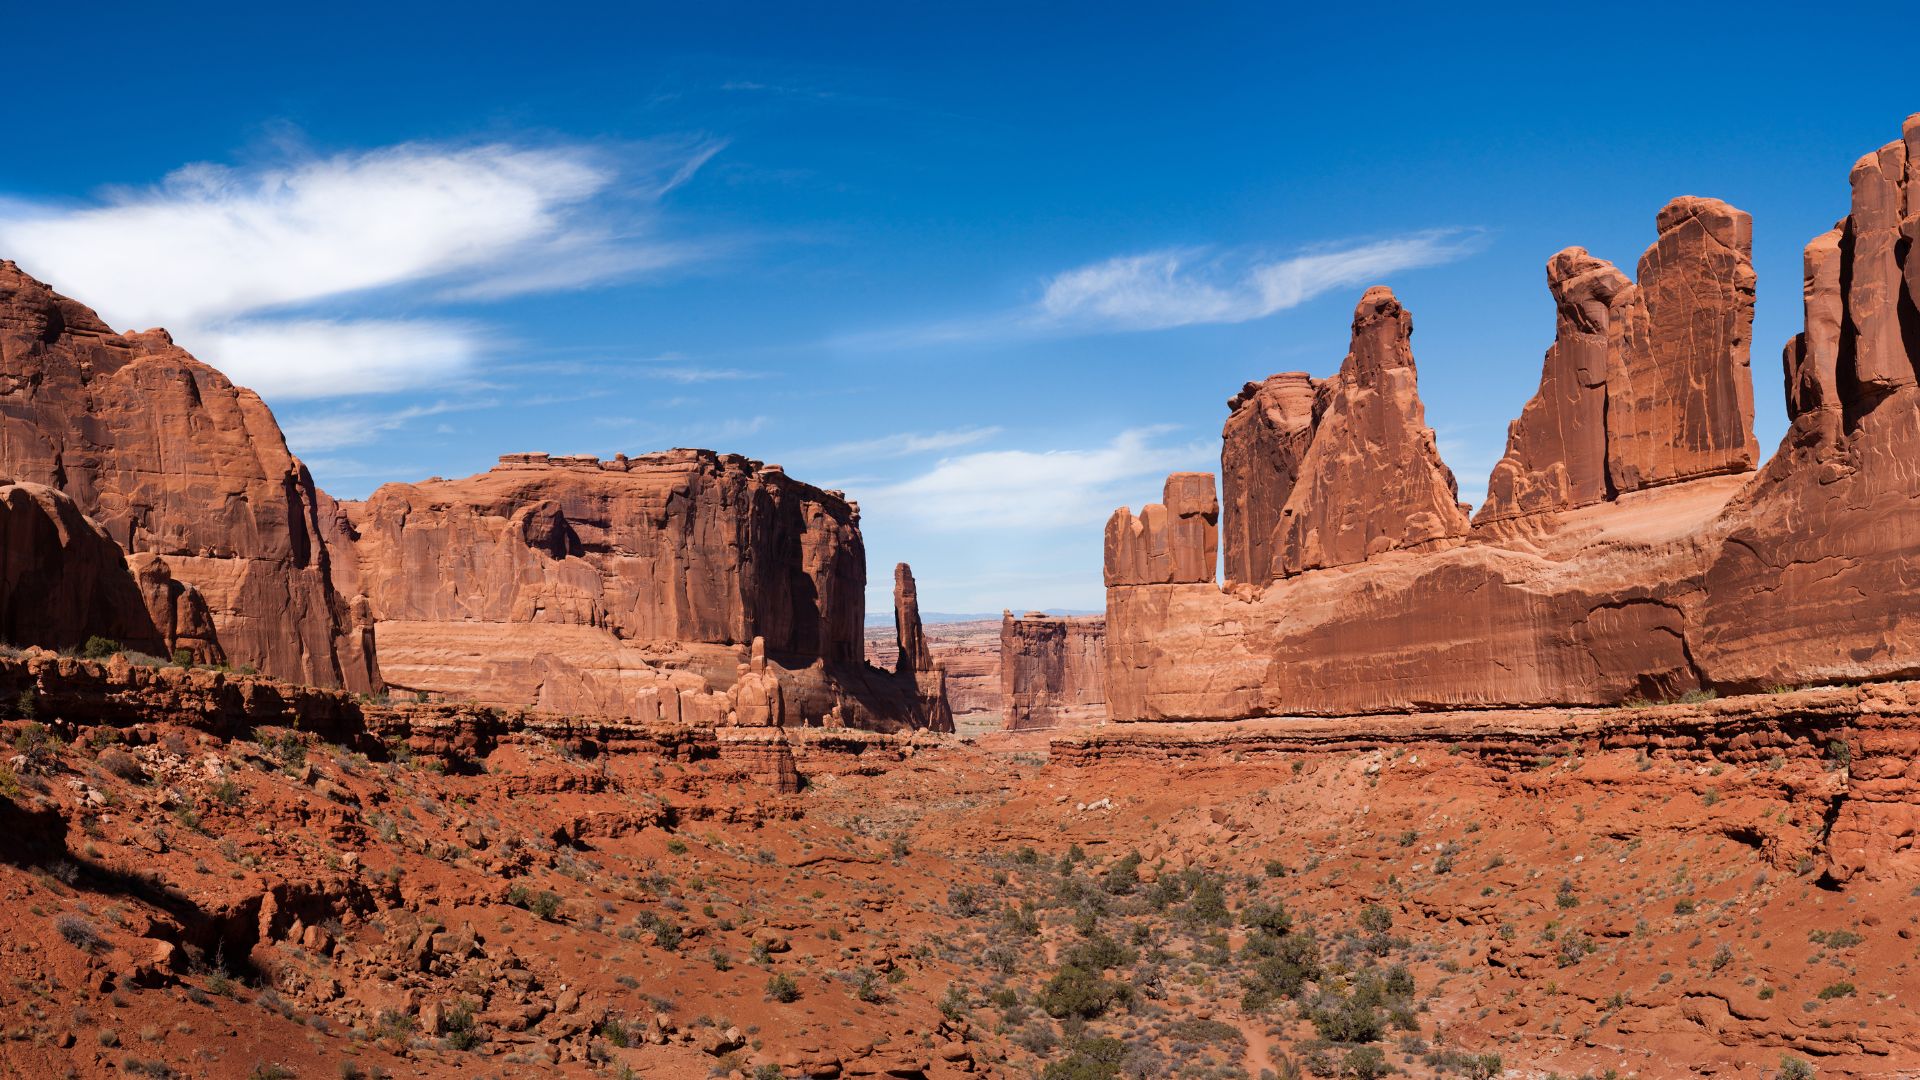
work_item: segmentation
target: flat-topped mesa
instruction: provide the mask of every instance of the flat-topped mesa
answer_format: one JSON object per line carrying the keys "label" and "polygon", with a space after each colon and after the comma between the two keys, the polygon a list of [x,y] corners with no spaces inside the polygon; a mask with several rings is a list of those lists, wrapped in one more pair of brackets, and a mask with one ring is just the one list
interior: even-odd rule
{"label": "flat-topped mesa", "polygon": [[[378,688],[377,666],[352,616],[352,598],[334,589],[328,501],[316,488],[305,466],[290,454],[273,415],[260,398],[178,348],[164,331],[117,335],[95,313],[28,275],[11,262],[0,261],[0,476],[58,488],[126,552],[164,560],[165,576],[198,595],[219,641],[188,646],[290,681],[368,690]],[[161,572],[149,564],[148,579],[157,584]]]}
{"label": "flat-topped mesa", "polygon": [[1217,525],[1219,508],[1211,472],[1176,472],[1166,479],[1162,503],[1145,505],[1137,519],[1126,506],[1116,510],[1107,523],[1105,542],[1105,580],[1107,587],[1139,585],[1212,583],[1215,579],[1218,545]]}
{"label": "flat-topped mesa", "polygon": [[1105,617],[1061,617],[1033,611],[1017,618],[1008,610],[1003,615],[1001,634],[1001,670],[1005,729],[1029,730],[1076,724],[1103,722],[1106,718],[1105,671]]}
{"label": "flat-topped mesa", "polygon": [[1273,564],[1275,535],[1314,434],[1316,392],[1321,383],[1302,371],[1276,374],[1258,383],[1248,383],[1228,402],[1229,416],[1223,427],[1221,525],[1226,582],[1264,584],[1270,579]]}
{"label": "flat-topped mesa", "polygon": [[1667,204],[1657,216],[1658,238],[1639,261],[1637,282],[1615,296],[1610,317],[1607,383],[1607,465],[1612,490],[1618,494],[1700,477],[1750,471],[1759,463],[1758,447],[1752,430],[1754,406],[1749,354],[1756,278],[1751,263],[1752,217],[1718,200],[1683,196]]}
{"label": "flat-topped mesa", "polygon": [[860,657],[865,561],[855,510],[845,501],[736,455],[700,450],[678,450],[626,459],[618,470],[539,455],[517,455],[499,468],[463,479],[385,485],[352,511],[362,582],[378,620],[385,622],[544,622],[604,628],[620,639],[746,645],[761,637],[773,654],[851,663]]}
{"label": "flat-topped mesa", "polygon": [[1432,430],[1425,424],[1410,341],[1413,321],[1389,288],[1378,286],[1366,290],[1354,314],[1351,348],[1336,375],[1317,386],[1313,431],[1277,528],[1269,579],[1296,575],[1307,570],[1359,563],[1383,552],[1463,537],[1470,525],[1458,498],[1456,479],[1440,458]]}

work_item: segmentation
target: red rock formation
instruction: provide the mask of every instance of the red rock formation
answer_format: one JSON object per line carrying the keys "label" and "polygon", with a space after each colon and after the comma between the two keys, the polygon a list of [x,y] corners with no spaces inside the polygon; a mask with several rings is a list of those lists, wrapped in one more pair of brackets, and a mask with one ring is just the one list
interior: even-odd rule
{"label": "red rock formation", "polygon": [[1414,547],[1463,536],[1469,527],[1451,471],[1441,461],[1418,396],[1411,345],[1412,319],[1387,287],[1373,287],[1364,294],[1354,316],[1351,348],[1337,375],[1318,388],[1312,437],[1281,515],[1270,576],[1290,576],[1307,570],[1357,563],[1385,551]]}
{"label": "red rock formation", "polygon": [[1105,721],[1105,619],[1101,617],[1056,617],[1033,611],[1017,619],[1009,611],[1003,613],[1001,636],[1002,674],[1006,729],[1025,730]]}
{"label": "red rock formation", "polygon": [[1751,265],[1752,217],[1717,200],[1685,197],[1672,200],[1657,216],[1658,239],[1640,260],[1637,285],[1625,287],[1615,296],[1609,324],[1606,421],[1608,470],[1613,491],[1626,492],[1702,476],[1750,471],[1760,460],[1752,431],[1753,393],[1749,359],[1755,278]]}
{"label": "red rock formation", "polygon": [[759,636],[772,654],[842,661],[858,658],[865,573],[856,510],[842,498],[790,479],[777,467],[708,451],[679,450],[628,459],[552,458],[543,454],[508,454],[494,470],[465,479],[384,485],[362,505],[342,504],[357,540],[359,579],[383,632],[387,623],[547,623],[601,628],[620,640],[696,642],[745,646]]}
{"label": "red rock formation", "polygon": [[52,488],[36,483],[0,484],[0,641],[13,646],[75,647],[96,635],[110,638],[127,647],[155,654],[165,647],[149,617],[142,596],[118,548],[100,526],[82,514],[72,499]]}
{"label": "red rock formation", "polygon": [[[1659,215],[1660,239],[1641,262],[1638,286],[1573,248],[1548,267],[1561,321],[1538,394],[1514,428],[1479,527],[1447,544],[1354,554],[1351,543],[1309,571],[1229,595],[1207,585],[1108,572],[1108,704],[1114,719],[1211,719],[1495,706],[1576,705],[1817,682],[1897,678],[1920,674],[1920,574],[1920,391],[1912,377],[1920,361],[1898,314],[1920,310],[1894,232],[1920,235],[1920,213],[1911,212],[1920,120],[1855,170],[1854,214],[1806,252],[1806,328],[1785,353],[1791,430],[1763,472],[1753,475],[1746,342],[1753,290],[1746,215],[1708,199],[1678,199]],[[1312,475],[1328,521],[1364,521],[1407,489],[1377,479],[1437,474],[1429,445],[1410,439],[1377,462],[1347,452],[1348,470],[1319,468],[1338,380],[1319,391],[1326,402],[1280,528],[1298,534]],[[1398,356],[1390,319],[1355,355]],[[1593,375],[1605,336],[1604,408],[1597,438]]]}
{"label": "red rock formation", "polygon": [[[1000,620],[927,624],[923,630],[933,661],[944,670],[947,697],[957,725],[973,720],[973,725],[998,727],[1003,723],[1000,651]],[[892,671],[898,664],[897,633],[893,627],[868,624],[866,636],[866,654],[869,665]]]}
{"label": "red rock formation", "polygon": [[172,577],[202,595],[224,651],[233,661],[297,681],[370,690],[378,679],[352,628],[348,603],[332,588],[328,550],[319,518],[319,496],[304,465],[290,455],[271,413],[259,398],[177,348],[163,330],[118,336],[89,309],[56,293],[9,262],[0,262],[0,474],[61,489],[129,553],[158,555]]}
{"label": "red rock formation", "polygon": [[1127,508],[1117,509],[1107,524],[1105,547],[1105,579],[1108,586],[1208,582],[1214,581],[1217,562],[1217,531],[1218,509],[1212,474],[1196,472],[1172,473],[1166,481],[1162,503],[1146,505],[1137,519]]}
{"label": "red rock formation", "polygon": [[1547,350],[1540,387],[1509,429],[1507,451],[1490,476],[1486,500],[1474,520],[1476,524],[1522,515],[1565,510],[1597,503],[1608,497],[1607,424],[1608,332],[1612,302],[1630,283],[1613,265],[1573,246],[1549,259],[1546,278],[1558,310],[1555,343]]}
{"label": "red rock formation", "polygon": [[1754,294],[1750,216],[1716,200],[1687,197],[1673,200],[1657,216],[1658,239],[1641,260],[1637,286],[1609,264],[1573,247],[1556,254],[1548,263],[1548,281],[1559,311],[1555,342],[1547,353],[1540,389],[1509,430],[1508,449],[1489,480],[1488,499],[1474,520],[1480,523],[1577,508],[1645,487],[1753,469],[1758,453],[1751,431],[1753,409],[1749,349]]}
{"label": "red rock formation", "polygon": [[909,693],[883,672],[870,672],[859,658],[866,568],[856,508],[841,496],[790,480],[779,467],[703,450],[677,450],[633,458],[552,457],[542,454],[508,454],[494,470],[467,479],[384,485],[363,504],[342,503],[330,530],[352,539],[354,591],[363,593],[378,639],[384,674],[398,689],[500,705],[673,723],[725,724],[836,723],[879,727],[941,725],[931,664]]}
{"label": "red rock formation", "polygon": [[1706,579],[1709,595],[1698,652],[1715,681],[1744,686],[1879,678],[1920,673],[1920,574],[1920,392],[1913,383],[1920,356],[1911,318],[1920,305],[1919,259],[1907,252],[1903,277],[1896,235],[1919,239],[1920,115],[1907,119],[1903,139],[1865,157],[1853,168],[1853,211],[1840,227],[1807,245],[1805,264],[1805,329],[1785,350],[1790,430],[1758,479],[1730,505],[1723,523],[1727,537]]}
{"label": "red rock formation", "polygon": [[1314,433],[1316,392],[1320,384],[1305,373],[1289,372],[1271,376],[1259,383],[1248,383],[1228,404],[1230,415],[1223,428],[1222,473],[1222,530],[1226,582],[1264,584],[1272,578],[1275,535]]}
{"label": "red rock formation", "polygon": [[897,658],[894,668],[896,672],[931,672],[935,663],[921,622],[917,598],[917,588],[910,566],[903,562],[896,565],[894,578],[895,624],[897,647]]}
{"label": "red rock formation", "polygon": [[944,731],[953,731],[954,721],[946,690],[946,676],[944,668],[931,654],[919,613],[916,584],[910,566],[900,562],[895,569],[895,616],[897,659],[894,674],[914,703],[914,726]]}
{"label": "red rock formation", "polygon": [[148,552],[127,556],[127,562],[159,641],[169,659],[184,651],[193,663],[219,666],[228,663],[205,600],[196,588],[174,579],[165,559]]}

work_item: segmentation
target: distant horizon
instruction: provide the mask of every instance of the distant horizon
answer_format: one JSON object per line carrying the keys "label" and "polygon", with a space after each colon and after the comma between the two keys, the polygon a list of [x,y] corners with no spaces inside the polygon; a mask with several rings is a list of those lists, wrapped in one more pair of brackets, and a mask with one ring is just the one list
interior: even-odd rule
{"label": "distant horizon", "polygon": [[[1851,162],[1893,138],[1920,98],[1898,64],[1870,66],[1841,80],[1748,79],[1737,60],[1792,55],[1819,24],[1797,11],[1711,15],[1719,63],[1676,63],[1664,38],[1576,12],[1402,12],[1367,26],[1364,75],[1355,77],[1350,16],[1225,3],[1199,17],[1142,7],[1074,5],[949,17],[875,7],[799,12],[770,7],[606,15],[587,39],[562,19],[498,35],[452,30],[432,12],[386,11],[377,38],[350,19],[312,21],[273,11],[202,21],[141,9],[116,12],[117,32],[170,59],[166,81],[111,67],[72,79],[69,58],[38,49],[14,60],[26,146],[0,167],[0,254],[125,330],[166,325],[183,347],[264,396],[322,488],[359,499],[382,483],[485,472],[503,452],[642,454],[681,445],[745,454],[860,502],[869,558],[869,611],[889,611],[892,563],[911,562],[929,611],[1100,610],[1102,525],[1114,508],[1155,502],[1167,471],[1217,468],[1223,404],[1242,384],[1287,369],[1328,376],[1344,356],[1351,306],[1368,284],[1391,284],[1413,315],[1425,413],[1466,502],[1478,504],[1510,423],[1536,387],[1555,318],[1541,268],[1556,250],[1578,244],[1631,273],[1670,197],[1714,195],[1754,215],[1758,298],[1752,345],[1758,441],[1769,456],[1785,428],[1778,349],[1800,325],[1800,248],[1846,211]],[[44,7],[15,16],[22,40],[54,40],[71,28]],[[1586,112],[1561,93],[1514,94],[1513,86],[1568,86],[1592,88]],[[516,14],[484,3],[470,10],[476,28]]]}

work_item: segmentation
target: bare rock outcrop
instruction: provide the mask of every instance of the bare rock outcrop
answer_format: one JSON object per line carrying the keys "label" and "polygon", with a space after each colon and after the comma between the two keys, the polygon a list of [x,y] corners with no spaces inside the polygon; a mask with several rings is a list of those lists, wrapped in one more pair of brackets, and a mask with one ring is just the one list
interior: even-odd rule
{"label": "bare rock outcrop", "polygon": [[333,589],[328,548],[319,518],[320,497],[305,466],[289,453],[274,417],[260,398],[178,348],[164,331],[118,335],[85,306],[59,295],[9,262],[0,262],[0,475],[58,488],[129,554],[151,553],[165,558],[171,577],[199,592],[226,656],[286,679],[365,690],[377,684],[373,660],[352,632],[349,602]]}
{"label": "bare rock outcrop", "polygon": [[[1639,263],[1637,284],[1576,247],[1554,255],[1547,270],[1559,317],[1538,393],[1514,426],[1477,525],[1467,529],[1417,410],[1404,314],[1384,290],[1370,290],[1355,321],[1355,346],[1340,374],[1317,387],[1311,443],[1296,467],[1290,443],[1263,433],[1282,425],[1241,412],[1276,394],[1273,380],[1238,397],[1223,464],[1229,473],[1229,565],[1245,570],[1258,539],[1245,512],[1255,473],[1272,491],[1294,476],[1279,522],[1270,579],[1221,588],[1116,564],[1115,524],[1108,529],[1107,701],[1114,720],[1188,720],[1466,708],[1585,705],[1920,675],[1920,463],[1920,357],[1913,340],[1920,219],[1920,118],[1912,118],[1902,136],[1855,166],[1850,216],[1807,248],[1805,271],[1806,328],[1785,351],[1790,429],[1778,452],[1756,475],[1748,346],[1754,287],[1749,216],[1713,199],[1678,198],[1658,214],[1659,238]],[[1277,460],[1250,461],[1258,446]]]}
{"label": "bare rock outcrop", "polygon": [[1489,478],[1487,499],[1474,518],[1476,524],[1527,514],[1562,511],[1601,502],[1610,495],[1607,448],[1608,344],[1613,302],[1631,283],[1611,263],[1592,257],[1582,248],[1572,247],[1555,254],[1547,264],[1548,285],[1557,306],[1556,341],[1547,351],[1539,389],[1509,428],[1507,451]]}
{"label": "bare rock outcrop", "polygon": [[402,690],[501,706],[665,722],[762,726],[829,723],[886,728],[934,724],[919,696],[860,658],[866,562],[856,507],[837,494],[792,480],[779,467],[705,450],[676,450],[630,458],[510,454],[489,472],[462,479],[383,485],[364,504],[341,502],[329,529],[351,539],[353,591],[363,595],[378,640],[384,677]]}
{"label": "bare rock outcrop", "polygon": [[1412,319],[1389,288],[1373,287],[1364,294],[1353,317],[1351,348],[1338,373],[1317,389],[1312,437],[1280,517],[1269,574],[1283,578],[1314,569],[1358,563],[1383,552],[1463,537],[1470,527],[1452,473],[1442,462],[1418,396],[1411,344]]}
{"label": "bare rock outcrop", "polygon": [[1708,476],[1751,471],[1759,460],[1752,432],[1753,405],[1750,354],[1755,278],[1751,263],[1752,218],[1718,200],[1684,196],[1669,203],[1656,217],[1658,237],[1640,261],[1638,284],[1577,246],[1550,258],[1546,276],[1558,310],[1555,340],[1546,355],[1540,388],[1510,427],[1507,451],[1489,478],[1488,497],[1474,520],[1481,523],[1578,508],[1641,489]]}
{"label": "bare rock outcrop", "polygon": [[0,640],[9,645],[72,648],[98,634],[130,648],[157,654],[165,645],[150,619],[140,589],[116,545],[99,525],[83,515],[73,500],[54,488],[34,483],[0,483]]}
{"label": "bare rock outcrop", "polygon": [[1001,635],[1002,679],[1006,729],[1026,730],[1102,722],[1106,713],[1105,676],[1105,618],[1096,616],[1052,616],[1033,611],[1017,618],[1009,611],[1003,613]]}
{"label": "bare rock outcrop", "polygon": [[1221,525],[1226,582],[1263,584],[1272,578],[1275,537],[1314,435],[1316,395],[1320,382],[1301,372],[1286,372],[1249,384],[1228,402],[1229,416],[1223,427]]}
{"label": "bare rock outcrop", "polygon": [[1753,391],[1749,359],[1755,283],[1751,261],[1752,217],[1718,200],[1683,196],[1670,202],[1657,216],[1658,238],[1640,261],[1636,283],[1616,295],[1610,320],[1607,404],[1607,464],[1613,491],[1627,492],[1702,476],[1752,471],[1760,459],[1752,431]]}
{"label": "bare rock outcrop", "polygon": [[1913,312],[1920,309],[1920,258],[1911,247],[1920,237],[1920,115],[1904,124],[1904,138],[1862,158],[1852,171],[1852,211],[1838,228],[1811,241],[1805,253],[1805,327],[1784,352],[1790,428],[1760,476],[1727,507],[1726,538],[1709,573],[1700,654],[1716,680],[1747,686],[1870,679],[1920,674],[1920,437],[1920,392],[1914,385],[1920,355]]}
{"label": "bare rock outcrop", "polygon": [[1108,586],[1213,582],[1218,559],[1218,505],[1211,473],[1178,471],[1167,478],[1162,503],[1145,505],[1137,518],[1125,507],[1116,510],[1107,524],[1105,544],[1105,579]]}
{"label": "bare rock outcrop", "polygon": [[903,562],[896,564],[894,598],[897,657],[894,675],[915,702],[914,726],[946,731],[954,730],[954,720],[947,694],[945,668],[932,654],[919,612],[916,582],[909,564]]}

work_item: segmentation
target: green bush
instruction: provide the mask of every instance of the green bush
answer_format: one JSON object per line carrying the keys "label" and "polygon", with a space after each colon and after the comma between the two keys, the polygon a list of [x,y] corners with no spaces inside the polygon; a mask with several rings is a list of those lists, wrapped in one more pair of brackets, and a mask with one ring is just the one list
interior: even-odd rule
{"label": "green bush", "polygon": [[1058,1019],[1073,1017],[1091,1019],[1102,1015],[1125,991],[1121,986],[1087,969],[1072,965],[1067,965],[1060,968],[1041,990],[1036,1001],[1048,1015]]}
{"label": "green bush", "polygon": [[781,1003],[790,1003],[797,1000],[800,994],[797,984],[791,977],[783,973],[777,973],[769,979],[766,988],[766,995],[769,1000]]}
{"label": "green bush", "polygon": [[1109,1036],[1077,1041],[1068,1056],[1047,1066],[1041,1080],[1113,1080],[1120,1076],[1120,1069],[1127,1053],[1125,1043]]}
{"label": "green bush", "polygon": [[82,658],[93,660],[104,660],[122,651],[120,643],[98,635],[94,635],[88,638],[81,650],[80,654]]}

